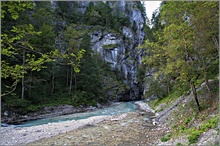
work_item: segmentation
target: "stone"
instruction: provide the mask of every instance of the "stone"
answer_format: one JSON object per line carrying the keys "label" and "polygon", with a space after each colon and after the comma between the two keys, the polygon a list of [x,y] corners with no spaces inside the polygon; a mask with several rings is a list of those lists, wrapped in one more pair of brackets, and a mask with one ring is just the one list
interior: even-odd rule
{"label": "stone", "polygon": [[5,110],[4,115],[4,116],[8,116],[9,115],[7,110],[6,112]]}
{"label": "stone", "polygon": [[100,108],[101,108],[101,104],[99,103],[97,103],[97,107]]}
{"label": "stone", "polygon": [[166,107],[167,104],[165,103],[160,104],[159,106],[155,107],[155,109],[156,111],[161,110]]}

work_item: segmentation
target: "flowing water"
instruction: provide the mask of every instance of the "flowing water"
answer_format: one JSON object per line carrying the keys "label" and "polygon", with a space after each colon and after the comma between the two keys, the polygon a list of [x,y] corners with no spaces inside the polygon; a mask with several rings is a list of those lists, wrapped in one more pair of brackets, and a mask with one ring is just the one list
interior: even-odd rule
{"label": "flowing water", "polygon": [[16,127],[27,127],[34,126],[51,123],[57,122],[61,122],[71,120],[77,120],[84,119],[95,116],[108,115],[115,115],[129,112],[137,110],[137,105],[131,102],[126,102],[124,103],[120,103],[116,105],[109,107],[101,109],[99,109],[89,112],[82,113],[78,113],[67,115],[65,115],[54,117],[42,119],[30,121],[25,122],[19,125],[14,126]]}

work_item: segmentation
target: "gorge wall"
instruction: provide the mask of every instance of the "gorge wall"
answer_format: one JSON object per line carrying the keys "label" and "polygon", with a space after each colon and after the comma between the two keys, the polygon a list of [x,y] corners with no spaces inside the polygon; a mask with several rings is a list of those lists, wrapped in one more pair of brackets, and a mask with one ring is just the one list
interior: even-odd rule
{"label": "gorge wall", "polygon": [[[141,99],[143,93],[142,89],[142,85],[137,81],[137,72],[138,68],[141,64],[142,52],[136,48],[139,46],[137,45],[142,44],[145,36],[144,30],[144,26],[145,20],[143,12],[139,7],[141,3],[137,1],[132,2],[126,1],[119,1],[115,2],[107,2],[113,10],[113,13],[119,13],[123,15],[128,21],[130,25],[122,26],[120,31],[116,32],[101,26],[86,26],[86,29],[94,29],[94,31],[90,31],[89,35],[91,39],[92,48],[94,52],[101,54],[102,58],[106,62],[110,65],[112,70],[116,70],[121,73],[123,82],[130,87],[126,93],[118,99],[119,101],[134,100]],[[89,5],[89,1],[82,1],[77,3],[77,12],[84,14]],[[69,2],[69,4],[72,8],[76,8],[74,6],[75,2]],[[53,5],[56,6],[56,2],[55,1]],[[95,6],[97,2],[93,2]],[[65,22],[61,22],[64,24],[65,26]]]}

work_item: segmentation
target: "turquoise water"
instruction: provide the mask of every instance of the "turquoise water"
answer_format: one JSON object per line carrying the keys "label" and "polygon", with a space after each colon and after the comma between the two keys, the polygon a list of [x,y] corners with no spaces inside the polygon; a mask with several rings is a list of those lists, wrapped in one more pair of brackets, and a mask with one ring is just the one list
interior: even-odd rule
{"label": "turquoise water", "polygon": [[131,102],[127,102],[123,103],[120,103],[120,104],[105,108],[101,109],[99,109],[89,112],[82,113],[78,113],[67,115],[60,116],[49,118],[41,119],[32,121],[28,121],[23,123],[19,125],[14,126],[17,127],[27,127],[34,126],[51,123],[57,122],[61,122],[71,120],[77,120],[84,119],[95,116],[108,115],[115,115],[129,112],[137,110],[137,106]]}

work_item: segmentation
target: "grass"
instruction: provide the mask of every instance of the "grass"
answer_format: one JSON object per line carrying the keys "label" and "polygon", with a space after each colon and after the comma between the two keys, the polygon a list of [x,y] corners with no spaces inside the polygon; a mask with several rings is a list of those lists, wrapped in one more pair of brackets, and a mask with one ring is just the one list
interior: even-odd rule
{"label": "grass", "polygon": [[169,106],[178,99],[181,94],[179,91],[175,91],[171,92],[171,94],[164,98],[160,99],[153,100],[149,102],[149,106],[154,109],[155,109],[155,107],[160,105],[164,103],[166,103],[166,107],[165,108]]}

